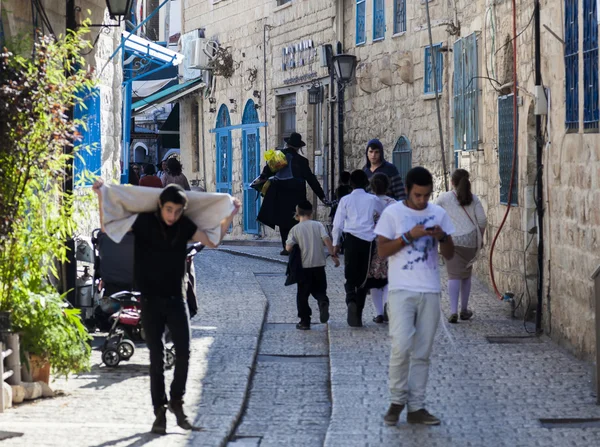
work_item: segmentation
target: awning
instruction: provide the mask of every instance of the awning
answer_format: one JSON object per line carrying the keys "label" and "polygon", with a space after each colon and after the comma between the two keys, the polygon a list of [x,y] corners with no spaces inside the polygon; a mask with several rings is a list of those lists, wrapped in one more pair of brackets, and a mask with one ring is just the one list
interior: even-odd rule
{"label": "awning", "polygon": [[207,85],[199,78],[167,88],[161,91],[136,102],[132,104],[132,114],[137,115],[144,112],[150,108],[160,106],[174,101],[184,96],[200,89]]}
{"label": "awning", "polygon": [[171,148],[180,148],[180,120],[179,122],[180,114],[180,107],[177,103],[173,108],[167,119],[160,128],[159,133],[159,139],[162,147]]}
{"label": "awning", "polygon": [[149,57],[165,63],[170,63],[174,66],[181,64],[184,58],[183,54],[175,52],[155,43],[125,31],[123,31],[124,43],[124,48],[143,57]]}

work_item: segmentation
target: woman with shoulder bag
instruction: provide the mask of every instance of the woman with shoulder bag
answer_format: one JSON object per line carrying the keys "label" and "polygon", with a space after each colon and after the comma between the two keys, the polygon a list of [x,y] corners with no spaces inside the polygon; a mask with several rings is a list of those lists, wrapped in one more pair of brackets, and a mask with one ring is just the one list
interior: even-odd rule
{"label": "woman with shoulder bag", "polygon": [[[453,190],[440,195],[437,202],[449,215],[456,229],[456,233],[452,235],[455,246],[454,258],[446,262],[451,314],[447,321],[451,323],[457,323],[460,314],[460,320],[468,320],[473,316],[473,312],[467,308],[471,289],[472,268],[477,256],[483,245],[483,237],[487,223],[485,212],[479,198],[471,192],[471,183],[469,179],[469,172],[463,169],[456,169],[452,175],[451,180]],[[458,305],[459,293],[461,300],[461,310],[458,314]]]}

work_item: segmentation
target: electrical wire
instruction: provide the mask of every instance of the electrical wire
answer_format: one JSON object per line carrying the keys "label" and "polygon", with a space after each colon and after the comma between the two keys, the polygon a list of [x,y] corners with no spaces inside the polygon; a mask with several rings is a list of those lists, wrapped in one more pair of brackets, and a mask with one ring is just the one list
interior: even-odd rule
{"label": "electrical wire", "polygon": [[99,40],[99,38],[102,33],[102,31],[100,31],[94,40],[90,49],[88,51],[80,53],[84,56],[86,56],[92,53],[94,50]]}
{"label": "electrical wire", "polygon": [[[515,36],[514,37],[508,41],[497,50],[494,54],[496,54],[502,50],[502,49],[515,40],[526,31],[529,26],[530,26],[532,22],[534,17],[534,13],[533,12],[529,21],[525,27],[517,34],[512,34]],[[515,19],[515,23],[513,23],[513,31],[516,31],[516,17]],[[515,53],[515,57],[516,59],[516,55]]]}

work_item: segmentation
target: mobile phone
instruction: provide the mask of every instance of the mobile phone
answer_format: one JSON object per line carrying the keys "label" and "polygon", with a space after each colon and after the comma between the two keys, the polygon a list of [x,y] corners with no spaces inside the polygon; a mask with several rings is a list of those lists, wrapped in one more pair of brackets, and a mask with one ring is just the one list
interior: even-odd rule
{"label": "mobile phone", "polygon": [[432,227],[426,227],[425,230],[428,231],[434,231],[436,227],[434,226],[430,226]]}

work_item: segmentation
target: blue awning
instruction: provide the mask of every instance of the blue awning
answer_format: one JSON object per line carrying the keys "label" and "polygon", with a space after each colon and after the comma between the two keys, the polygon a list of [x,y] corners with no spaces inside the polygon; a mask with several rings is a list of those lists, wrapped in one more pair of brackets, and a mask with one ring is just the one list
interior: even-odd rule
{"label": "blue awning", "polygon": [[205,87],[207,85],[199,78],[164,89],[132,104],[132,114],[137,115],[144,112],[150,108],[160,106],[175,101],[183,96]]}

